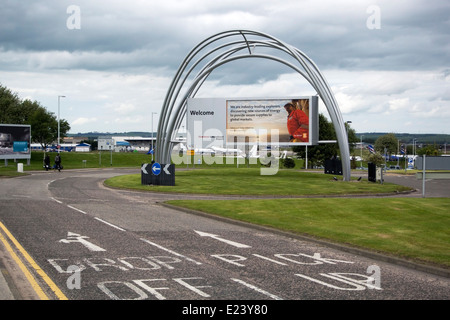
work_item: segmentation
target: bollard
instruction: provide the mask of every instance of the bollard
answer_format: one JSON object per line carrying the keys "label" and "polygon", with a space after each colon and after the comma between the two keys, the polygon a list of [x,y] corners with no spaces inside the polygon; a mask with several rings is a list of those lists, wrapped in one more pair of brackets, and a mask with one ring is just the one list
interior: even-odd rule
{"label": "bollard", "polygon": [[17,167],[17,171],[20,173],[23,173],[23,163],[18,163]]}

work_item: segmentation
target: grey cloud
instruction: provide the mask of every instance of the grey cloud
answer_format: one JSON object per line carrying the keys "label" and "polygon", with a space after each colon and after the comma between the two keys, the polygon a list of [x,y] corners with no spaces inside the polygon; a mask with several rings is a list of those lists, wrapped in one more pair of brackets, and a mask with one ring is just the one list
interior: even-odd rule
{"label": "grey cloud", "polygon": [[[188,51],[200,41],[218,31],[223,31],[221,24],[238,12],[251,12],[262,31],[273,35],[305,52],[322,68],[328,68],[400,70],[414,68],[422,69],[441,67],[449,61],[449,50],[442,50],[449,42],[449,5],[444,1],[402,3],[381,1],[379,6],[381,11],[381,30],[369,30],[366,26],[366,20],[369,16],[366,10],[370,2],[336,4],[332,2],[310,2],[286,1],[287,9],[282,10],[283,6],[276,7],[271,1],[262,1],[258,7],[252,2],[200,2],[197,6],[191,2],[178,2],[174,5],[152,2],[134,4],[118,1],[105,2],[79,1],[82,15],[81,30],[69,30],[66,26],[68,2],[58,1],[45,2],[27,1],[7,1],[0,14],[1,39],[0,46],[4,50],[71,52],[75,62],[71,66],[92,69],[136,68],[140,65],[151,68],[176,68]],[[95,60],[76,59],[84,56],[99,57]],[[263,75],[251,76],[260,80]],[[242,21],[243,26],[248,21]]]}
{"label": "grey cloud", "polygon": [[[355,1],[245,0],[216,1],[204,0],[129,1],[55,0],[3,0],[0,15],[0,68],[3,78],[25,92],[32,90],[44,92],[42,97],[54,103],[54,96],[58,94],[60,85],[67,95],[73,79],[113,83],[111,92],[122,91],[114,100],[126,105],[130,103],[130,98],[144,101],[155,100],[152,104],[160,106],[167,84],[188,52],[202,40],[218,32],[233,29],[249,29],[264,32],[298,48],[311,57],[335,88],[346,112],[357,112],[362,116],[369,111],[375,114],[389,108],[389,101],[402,101],[406,96],[414,106],[427,101],[443,106],[449,101],[450,91],[444,88],[449,82],[450,40],[450,3],[446,0],[419,0],[411,1],[363,0]],[[247,59],[225,65],[215,70],[204,87],[219,93],[248,89],[253,95],[298,92],[297,84],[286,83],[297,77],[291,75],[292,70],[276,62]],[[146,85],[153,92],[158,86],[158,96],[139,98],[137,92],[129,93],[130,87],[109,77],[118,74],[127,76],[158,77]],[[74,4],[81,8],[81,30],[67,29],[67,7]],[[371,30],[367,28],[366,21],[370,15],[366,8],[376,4],[381,10],[381,29]],[[49,93],[39,86],[43,78],[53,87]],[[74,86],[72,96],[82,95],[87,88]],[[34,82],[26,82],[20,77],[33,77]],[[92,92],[103,92],[106,88],[100,87]],[[93,99],[91,91],[85,100]],[[261,88],[267,92],[258,93]]]}

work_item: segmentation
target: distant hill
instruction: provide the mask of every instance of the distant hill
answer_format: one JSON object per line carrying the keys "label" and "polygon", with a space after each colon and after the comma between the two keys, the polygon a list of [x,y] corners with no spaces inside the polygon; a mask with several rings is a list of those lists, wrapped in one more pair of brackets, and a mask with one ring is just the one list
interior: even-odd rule
{"label": "distant hill", "polygon": [[[113,133],[109,132],[87,132],[85,133],[68,133],[67,136],[70,137],[87,137],[94,140],[98,138],[98,137],[107,136],[129,136],[148,137],[152,137],[152,133],[150,132],[117,132]],[[153,134],[156,136],[156,133]]]}
{"label": "distant hill", "polygon": [[[400,142],[407,143],[412,143],[413,139],[416,139],[416,142],[422,144],[437,144],[441,145],[446,143],[450,143],[450,134],[421,134],[399,133],[394,133],[397,138]],[[108,132],[95,132],[79,133],[74,134],[72,133],[66,135],[69,137],[86,137],[90,139],[95,140],[101,136],[132,136],[149,137],[153,137],[151,132],[138,132],[118,132],[114,133]],[[366,132],[362,133],[355,133],[359,140],[362,134],[363,136],[363,142],[368,143],[373,143],[381,136],[388,134],[387,132]]]}
{"label": "distant hill", "polygon": [[[393,133],[399,141],[405,143],[412,143],[415,138],[417,143],[424,144],[434,144],[441,145],[446,143],[450,143],[450,134],[421,134],[399,133]],[[385,132],[385,133],[376,132],[364,133],[355,133],[359,140],[362,134],[362,141],[368,143],[373,143],[380,137],[389,133]]]}

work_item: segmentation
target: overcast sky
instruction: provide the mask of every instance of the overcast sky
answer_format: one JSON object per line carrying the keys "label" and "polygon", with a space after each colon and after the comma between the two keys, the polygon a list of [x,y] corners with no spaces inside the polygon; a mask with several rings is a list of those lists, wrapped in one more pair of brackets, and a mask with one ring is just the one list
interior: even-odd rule
{"label": "overcast sky", "polygon": [[[62,95],[59,115],[70,123],[72,133],[95,131],[104,132],[151,131],[153,111],[155,131],[168,87],[179,65],[191,49],[206,38],[222,31],[240,29],[264,32],[301,50],[315,62],[332,88],[345,121],[351,121],[356,132],[450,133],[450,0],[392,0],[388,1],[366,0],[341,1],[261,0],[182,0],[149,1],[137,0],[120,1],[68,0],[2,0],[0,15],[0,84],[19,94],[20,98],[38,101],[51,112],[58,113],[58,96]],[[199,97],[258,97],[262,98],[312,95],[316,93],[299,74],[277,63],[259,59],[246,59],[245,63],[237,62],[214,72],[214,76],[203,86]],[[320,112],[329,115],[321,103]]]}

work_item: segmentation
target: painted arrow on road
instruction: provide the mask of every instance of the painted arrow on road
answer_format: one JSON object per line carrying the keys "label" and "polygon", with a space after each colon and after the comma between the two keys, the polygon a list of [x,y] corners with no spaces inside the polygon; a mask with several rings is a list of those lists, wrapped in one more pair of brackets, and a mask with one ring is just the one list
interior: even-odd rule
{"label": "painted arrow on road", "polygon": [[90,238],[86,236],[82,236],[76,233],[70,232],[68,232],[67,239],[63,239],[59,240],[59,242],[64,243],[72,243],[77,242],[82,244],[91,251],[106,251],[106,250],[84,239],[86,239]]}
{"label": "painted arrow on road", "polygon": [[229,240],[223,239],[216,235],[204,232],[194,230],[196,233],[203,237],[210,237],[217,240],[239,248],[251,248],[251,246],[250,246],[236,242]]}

